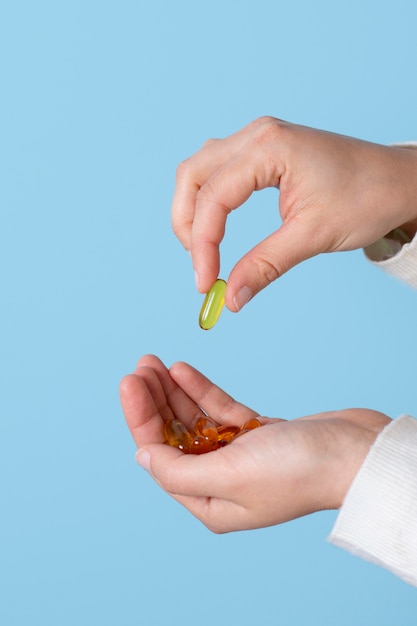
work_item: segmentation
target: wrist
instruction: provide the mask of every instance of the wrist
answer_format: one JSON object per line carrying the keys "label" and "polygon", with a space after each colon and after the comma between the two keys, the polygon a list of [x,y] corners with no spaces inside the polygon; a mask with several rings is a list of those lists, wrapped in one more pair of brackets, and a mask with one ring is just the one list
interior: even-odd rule
{"label": "wrist", "polygon": [[341,412],[344,418],[340,432],[341,436],[335,460],[333,475],[339,478],[335,483],[335,491],[334,495],[336,504],[333,508],[340,508],[355,479],[379,436],[391,421],[388,416],[380,412],[367,409],[351,409]]}
{"label": "wrist", "polygon": [[394,238],[402,243],[409,243],[414,237],[417,231],[417,143],[411,143],[407,144],[398,144],[392,146],[397,153],[398,181],[401,192],[405,215],[407,215],[406,220],[398,225],[397,229],[386,236],[389,237],[394,233]]}
{"label": "wrist", "polygon": [[392,169],[396,172],[395,180],[391,182],[392,196],[389,200],[392,204],[393,212],[398,215],[397,225],[380,239],[365,247],[365,253],[370,260],[376,262],[386,261],[397,255],[405,244],[411,243],[417,233],[417,144],[404,144],[391,147],[395,155],[395,161],[392,165]]}

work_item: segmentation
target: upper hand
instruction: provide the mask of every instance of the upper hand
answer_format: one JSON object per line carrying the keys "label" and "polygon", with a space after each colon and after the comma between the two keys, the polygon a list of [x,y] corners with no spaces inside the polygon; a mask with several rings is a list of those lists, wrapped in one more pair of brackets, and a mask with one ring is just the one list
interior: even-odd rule
{"label": "upper hand", "polygon": [[269,117],[262,117],[226,139],[208,141],[203,148],[179,165],[172,209],[173,229],[184,246],[191,254],[199,291],[206,293],[219,275],[219,245],[223,237],[228,214],[245,202],[254,191],[274,186],[280,189],[279,208],[283,225],[239,260],[229,276],[226,297],[227,308],[236,311],[264,287],[298,263],[321,252],[353,249],[371,244],[395,228],[417,217],[417,151],[388,147],[288,123]]}
{"label": "upper hand", "polygon": [[[159,485],[184,506],[215,533],[274,525],[318,510],[337,508],[342,504],[345,494],[377,435],[391,419],[375,411],[359,409],[323,413],[290,421],[261,417],[254,411],[236,401],[196,370],[184,363],[177,363],[169,370],[155,356],[146,356],[140,360],[135,373],[124,378],[121,384],[121,400],[128,426],[139,450],[139,459]],[[261,420],[263,426],[240,437],[227,446],[203,455],[185,455],[179,450],[163,443],[162,427],[164,421],[174,416],[189,425],[201,413],[201,406],[216,422],[240,425],[254,416]]]}

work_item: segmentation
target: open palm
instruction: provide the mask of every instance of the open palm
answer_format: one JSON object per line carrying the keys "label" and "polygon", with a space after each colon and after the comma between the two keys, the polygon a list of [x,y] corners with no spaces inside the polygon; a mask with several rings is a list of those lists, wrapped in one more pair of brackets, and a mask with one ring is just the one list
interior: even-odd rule
{"label": "open palm", "polygon": [[[169,370],[156,356],[148,355],[141,358],[134,373],[123,378],[120,389],[122,405],[128,426],[138,449],[138,460],[150,473],[159,485],[215,533],[274,525],[319,510],[339,507],[352,481],[377,435],[391,421],[385,414],[365,409],[352,409],[318,414],[289,421],[264,417],[235,400],[191,366],[184,363],[176,363]],[[163,423],[174,416],[189,425],[204,412],[220,424],[240,425],[254,417],[258,418],[263,426],[240,437],[227,446],[203,455],[187,455],[163,443]]]}

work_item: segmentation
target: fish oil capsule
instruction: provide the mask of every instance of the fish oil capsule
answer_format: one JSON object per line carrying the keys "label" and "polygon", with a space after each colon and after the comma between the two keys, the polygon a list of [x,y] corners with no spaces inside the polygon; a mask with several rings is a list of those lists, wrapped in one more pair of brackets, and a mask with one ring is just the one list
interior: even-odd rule
{"label": "fish oil capsule", "polygon": [[193,427],[190,429],[178,419],[174,418],[164,424],[164,433],[166,443],[181,450],[187,454],[201,454],[213,451],[226,445],[238,437],[252,430],[261,426],[261,422],[256,418],[250,419],[241,426],[227,425],[217,425],[216,422],[207,416],[200,416],[194,420]]}
{"label": "fish oil capsule", "polygon": [[212,444],[217,444],[218,440],[218,436],[217,429],[215,422],[208,417],[198,417],[193,426],[193,429],[196,435],[202,437]]}
{"label": "fish oil capsule", "polygon": [[218,426],[217,430],[218,436],[218,440],[219,444],[223,446],[232,441],[235,437],[240,431],[240,427],[228,425]]}
{"label": "fish oil capsule", "polygon": [[176,419],[172,419],[164,424],[164,434],[167,441],[171,446],[178,448],[184,452],[188,452],[192,441],[192,436],[185,425],[180,421]]}
{"label": "fish oil capsule", "polygon": [[209,452],[216,450],[219,446],[217,439],[215,442],[211,441],[204,437],[197,435],[192,440],[188,452],[191,454],[201,454]]}
{"label": "fish oil capsule", "polygon": [[243,424],[240,428],[240,432],[234,437],[236,438],[257,428],[261,426],[261,425],[260,421],[256,418],[252,418],[252,419]]}
{"label": "fish oil capsule", "polygon": [[211,329],[215,325],[219,318],[224,305],[226,286],[226,282],[222,279],[217,279],[206,295],[199,316],[199,324],[202,329],[207,330]]}
{"label": "fish oil capsule", "polygon": [[253,419],[249,420],[242,425],[241,428],[242,431],[247,431],[252,430],[261,426],[261,422],[256,418],[251,418]]}

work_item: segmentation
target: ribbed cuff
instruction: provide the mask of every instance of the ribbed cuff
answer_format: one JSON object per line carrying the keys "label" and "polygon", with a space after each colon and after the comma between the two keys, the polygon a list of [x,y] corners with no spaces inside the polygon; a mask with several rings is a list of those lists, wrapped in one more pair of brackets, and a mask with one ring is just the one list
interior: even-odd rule
{"label": "ribbed cuff", "polygon": [[394,277],[403,281],[417,289],[417,234],[411,242],[403,245],[397,241],[386,238],[380,240],[374,244],[364,249],[365,254],[370,261]]}
{"label": "ribbed cuff", "polygon": [[376,564],[386,568],[408,583],[417,587],[417,421],[410,416],[404,415],[390,423],[377,438],[349,490],[329,538],[330,542]]}

